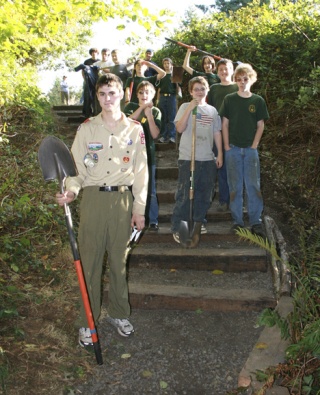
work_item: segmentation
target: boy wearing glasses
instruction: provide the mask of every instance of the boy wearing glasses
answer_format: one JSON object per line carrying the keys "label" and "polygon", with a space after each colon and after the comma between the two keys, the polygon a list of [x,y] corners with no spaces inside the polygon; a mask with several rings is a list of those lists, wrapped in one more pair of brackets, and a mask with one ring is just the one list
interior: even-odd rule
{"label": "boy wearing glasses", "polygon": [[[190,171],[192,144],[192,113],[194,108],[197,108],[196,123],[195,160],[194,185],[194,199],[193,218],[194,222],[202,223],[206,222],[205,218],[207,211],[210,206],[217,168],[220,168],[223,162],[222,150],[221,121],[216,109],[206,103],[206,97],[209,90],[209,86],[207,81],[204,77],[200,76],[191,79],[188,86],[192,101],[181,105],[175,118],[176,129],[178,133],[182,134],[179,146],[178,170],[179,170],[175,204],[172,217],[172,227],[173,237],[176,242],[180,243],[179,233],[180,221],[189,221],[190,207],[189,191],[190,187]],[[214,141],[218,150],[218,155],[215,159],[212,148]]]}
{"label": "boy wearing glasses", "polygon": [[251,86],[257,81],[257,74],[253,69],[251,65],[243,63],[236,68],[234,75],[234,79],[238,87],[238,92],[227,95],[224,100],[219,112],[222,119],[222,131],[224,144],[228,183],[230,194],[230,209],[234,223],[232,229],[234,231],[244,227],[243,214],[243,186],[245,186],[247,196],[249,221],[251,232],[264,238],[266,237],[262,224],[261,216],[263,209],[263,201],[260,186],[260,165],[258,151],[257,149],[263,133],[264,129],[265,120],[269,119],[269,114],[264,99],[260,96],[251,92]]}

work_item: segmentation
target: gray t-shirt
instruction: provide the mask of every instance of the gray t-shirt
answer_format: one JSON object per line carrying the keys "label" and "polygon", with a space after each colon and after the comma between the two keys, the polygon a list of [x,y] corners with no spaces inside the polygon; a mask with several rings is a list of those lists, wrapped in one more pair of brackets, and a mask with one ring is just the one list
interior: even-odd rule
{"label": "gray t-shirt", "polygon": [[[214,141],[214,133],[221,133],[221,121],[217,111],[215,108],[207,104],[197,107],[196,124],[196,137],[195,156],[195,160],[200,161],[208,161],[214,159],[214,154],[212,150]],[[192,113],[191,111],[186,128],[182,134],[179,147],[179,160],[191,160],[192,130]],[[180,107],[175,118],[175,124],[183,115],[189,103],[183,103]]]}

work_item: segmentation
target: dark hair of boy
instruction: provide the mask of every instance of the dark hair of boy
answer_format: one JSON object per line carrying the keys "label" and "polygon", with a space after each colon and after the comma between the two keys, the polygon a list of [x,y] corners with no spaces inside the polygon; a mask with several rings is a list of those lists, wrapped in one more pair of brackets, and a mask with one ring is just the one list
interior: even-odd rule
{"label": "dark hair of boy", "polygon": [[201,76],[197,76],[189,80],[188,84],[188,88],[189,92],[191,92],[193,88],[193,86],[197,83],[201,84],[201,85],[205,86],[205,88],[209,90],[209,85],[207,79]]}
{"label": "dark hair of boy", "polygon": [[171,63],[173,66],[173,62],[172,59],[171,59],[167,57],[168,58],[164,58],[162,61],[162,66],[166,60],[167,61]]}
{"label": "dark hair of boy", "polygon": [[220,65],[224,65],[227,66],[229,64],[233,66],[233,62],[229,59],[223,58],[219,60],[216,65],[216,69],[218,70]]}
{"label": "dark hair of boy", "polygon": [[139,83],[136,90],[138,92],[139,90],[147,87],[148,88],[155,93],[155,88],[153,84],[152,84],[148,81],[143,81]]}
{"label": "dark hair of boy", "polygon": [[206,70],[204,68],[204,63],[206,59],[210,59],[209,60],[212,65],[212,70],[214,73],[215,69],[215,61],[213,57],[209,56],[204,56],[203,55],[201,64],[202,70]]}
{"label": "dark hair of boy", "polygon": [[111,86],[114,84],[119,90],[123,90],[123,84],[120,78],[114,74],[110,73],[108,73],[104,75],[100,76],[96,84],[96,92],[98,92],[98,89],[104,85]]}
{"label": "dark hair of boy", "polygon": [[99,52],[97,48],[90,48],[89,50],[89,54],[92,55],[92,53],[97,52],[95,53],[99,54]]}

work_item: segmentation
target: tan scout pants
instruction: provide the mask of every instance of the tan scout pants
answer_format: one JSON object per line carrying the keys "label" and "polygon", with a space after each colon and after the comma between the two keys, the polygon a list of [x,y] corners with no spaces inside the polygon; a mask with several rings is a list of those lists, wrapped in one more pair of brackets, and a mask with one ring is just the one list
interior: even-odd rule
{"label": "tan scout pants", "polygon": [[[128,300],[128,288],[126,276],[127,245],[131,234],[132,196],[131,191],[119,192],[103,192],[99,191],[99,187],[86,187],[83,191],[83,195],[80,207],[80,220],[78,240],[79,240],[79,250],[93,315],[95,322],[98,320],[101,309],[101,283],[102,269],[105,252],[108,251],[108,264],[110,268],[109,279],[109,289],[108,298],[109,302],[108,313],[112,318],[127,318],[130,314],[130,308]],[[84,327],[88,326],[83,304],[81,304],[79,325]]]}

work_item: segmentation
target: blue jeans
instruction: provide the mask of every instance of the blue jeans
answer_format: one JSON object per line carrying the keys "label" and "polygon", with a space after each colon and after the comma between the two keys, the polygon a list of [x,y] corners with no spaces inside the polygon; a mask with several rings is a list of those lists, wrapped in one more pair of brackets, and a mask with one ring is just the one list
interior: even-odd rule
{"label": "blue jeans", "polygon": [[[214,187],[214,181],[216,178],[216,165],[214,161],[195,161],[194,184],[193,220],[195,222],[206,223],[205,216],[211,204]],[[188,221],[190,218],[190,161],[182,160],[178,160],[178,168],[179,172],[177,189],[175,197],[175,204],[171,221],[172,223],[171,229],[174,233],[179,231],[180,223],[182,221]]]}
{"label": "blue jeans", "polygon": [[230,199],[228,182],[227,177],[227,170],[225,160],[225,152],[224,155],[224,159],[223,166],[218,169],[218,177],[219,197],[219,203],[221,204],[225,204],[229,205],[229,201]]}
{"label": "blue jeans", "polygon": [[[230,199],[228,183],[227,178],[227,173],[225,159],[225,151],[222,152],[224,152],[223,161],[223,166],[217,170],[218,176],[219,199],[219,204],[225,204],[229,205],[229,201]],[[215,144],[214,143],[213,151],[216,157],[218,155],[218,151]]]}
{"label": "blue jeans", "polygon": [[176,95],[164,96],[160,94],[159,104],[158,107],[162,113],[161,124],[160,136],[167,140],[171,138],[175,139],[176,135],[176,131],[174,121],[176,114]]}
{"label": "blue jeans", "polygon": [[261,216],[263,209],[263,201],[260,186],[260,165],[258,153],[258,150],[250,147],[244,148],[240,148],[230,144],[231,149],[225,152],[225,157],[230,195],[230,209],[234,223],[240,225],[244,225],[243,216],[243,186],[245,186],[247,197],[247,206],[250,226],[261,223]]}
{"label": "blue jeans", "polygon": [[149,178],[148,193],[146,210],[147,216],[147,221],[149,224],[158,224],[158,219],[159,209],[157,197],[156,192],[156,181],[155,179],[156,165],[153,165],[149,166]]}

